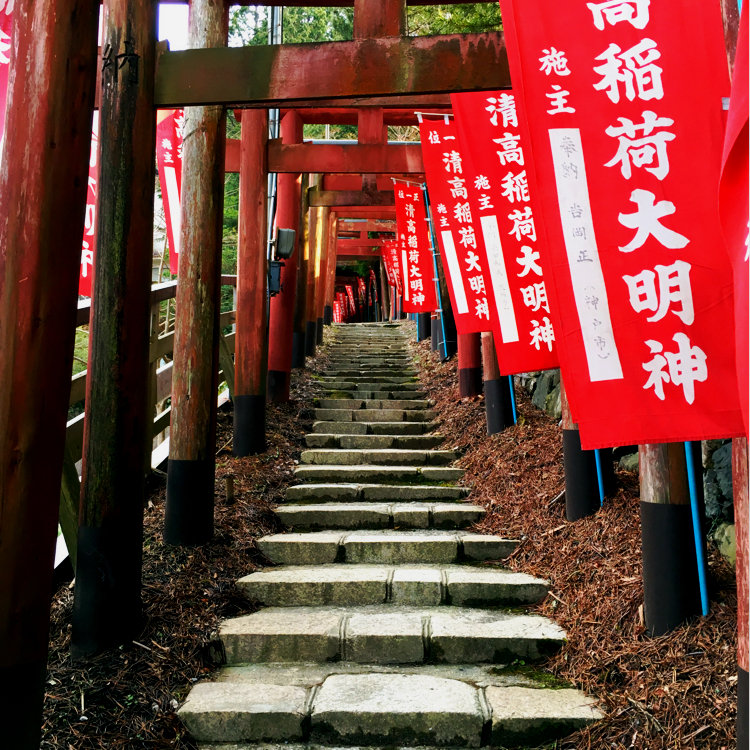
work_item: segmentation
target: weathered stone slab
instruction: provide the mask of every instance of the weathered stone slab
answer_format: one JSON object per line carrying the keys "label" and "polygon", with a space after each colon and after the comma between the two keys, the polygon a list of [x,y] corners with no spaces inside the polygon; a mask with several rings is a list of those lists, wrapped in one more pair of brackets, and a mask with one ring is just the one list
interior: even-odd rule
{"label": "weathered stone slab", "polygon": [[267,662],[291,662],[326,661],[339,657],[339,632],[343,611],[333,608],[304,607],[300,608],[266,608],[252,614],[223,621],[220,627],[219,635],[223,643],[228,664]]}
{"label": "weathered stone slab", "polygon": [[518,544],[518,540],[509,540],[494,536],[475,534],[461,533],[461,539],[463,550],[463,554],[466,559],[475,561],[494,560],[501,560],[511,554]]}
{"label": "weathered stone slab", "polygon": [[344,660],[366,663],[401,664],[412,663],[421,663],[424,659],[424,646],[422,634],[423,625],[420,613],[404,613],[390,607],[390,611],[375,613],[355,613],[346,621]]}
{"label": "weathered stone slab", "polygon": [[362,485],[361,499],[368,501],[433,501],[457,500],[466,496],[470,490],[463,487],[457,487],[426,485],[394,485],[385,484],[381,485]]}
{"label": "weathered stone slab", "polygon": [[333,434],[331,433],[342,434],[366,434],[368,430],[366,424],[350,422],[317,421],[313,423],[313,432],[318,433]]}
{"label": "weathered stone slab", "polygon": [[391,524],[391,511],[389,505],[372,504],[368,503],[356,504],[327,503],[323,504],[284,505],[276,509],[276,513],[285,525],[299,529],[313,530],[334,529],[372,529],[389,528]]}
{"label": "weathered stone slab", "polygon": [[424,567],[400,566],[394,570],[391,585],[391,601],[396,604],[418,606],[437,606],[441,604],[443,594],[441,581],[443,575],[441,569],[437,567]]}
{"label": "weathered stone slab", "polygon": [[193,687],[185,703],[177,713],[196,741],[227,742],[250,741],[300,741],[304,738],[303,723],[306,716],[305,706],[307,691],[300,687],[275,685],[214,683],[200,683]]}
{"label": "weathered stone slab", "polygon": [[449,529],[458,528],[464,528],[480,520],[486,513],[485,509],[481,506],[472,505],[461,503],[442,503],[431,506],[431,518],[433,527]]}
{"label": "weathered stone slab", "polygon": [[362,491],[361,484],[315,484],[311,483],[289,486],[285,493],[285,499],[289,501],[310,502],[331,501],[336,502],[357,500],[360,496]]}
{"label": "weathered stone slab", "polygon": [[571,689],[546,690],[523,687],[487,687],[485,696],[492,711],[492,745],[529,744],[552,740],[563,737],[589,724],[602,719],[603,715],[593,700],[577,690]]}
{"label": "weathered stone slab", "polygon": [[538,616],[513,614],[495,610],[465,609],[458,607],[451,607],[444,610],[435,610],[430,619],[431,633],[430,641],[432,658],[449,663],[480,662],[505,663],[515,659],[536,660],[557,650],[565,638],[564,631],[551,621]]}
{"label": "weathered stone slab", "polygon": [[487,606],[493,604],[532,604],[542,600],[548,593],[548,582],[526,574],[488,568],[460,566],[452,566],[446,570],[448,594],[450,603],[459,606]]}
{"label": "weathered stone slab", "polygon": [[457,561],[458,551],[458,539],[456,535],[449,532],[411,531],[381,531],[348,533],[343,542],[346,562],[355,563],[448,563]]}
{"label": "weathered stone slab", "polygon": [[357,676],[334,675],[326,679],[315,698],[311,716],[311,741],[393,745],[394,744],[479,747],[484,719],[480,709],[476,689],[459,681],[413,675],[366,674]]}
{"label": "weathered stone slab", "polygon": [[335,564],[316,566],[286,566],[258,571],[242,578],[237,583],[238,587],[248,598],[269,606],[371,605],[385,603],[387,595],[387,581],[392,569],[387,566],[364,566],[350,565],[344,566]]}
{"label": "weathered stone slab", "polygon": [[306,565],[332,563],[336,561],[341,533],[313,532],[309,533],[291,533],[270,535],[257,539],[257,545],[260,550],[271,562],[282,565]]}
{"label": "weathered stone slab", "polygon": [[295,476],[302,481],[331,482],[349,482],[360,480],[368,482],[414,481],[420,479],[420,471],[419,467],[399,466],[365,466],[359,465],[327,466],[301,465],[295,468]]}

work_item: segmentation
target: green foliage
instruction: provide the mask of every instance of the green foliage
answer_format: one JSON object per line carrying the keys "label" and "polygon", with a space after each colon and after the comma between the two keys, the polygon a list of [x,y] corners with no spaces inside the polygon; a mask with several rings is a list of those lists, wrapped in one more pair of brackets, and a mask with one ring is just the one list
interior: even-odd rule
{"label": "green foliage", "polygon": [[407,8],[407,33],[411,36],[425,36],[442,34],[473,33],[499,29],[501,25],[500,8],[498,3],[467,3],[456,5],[419,6]]}

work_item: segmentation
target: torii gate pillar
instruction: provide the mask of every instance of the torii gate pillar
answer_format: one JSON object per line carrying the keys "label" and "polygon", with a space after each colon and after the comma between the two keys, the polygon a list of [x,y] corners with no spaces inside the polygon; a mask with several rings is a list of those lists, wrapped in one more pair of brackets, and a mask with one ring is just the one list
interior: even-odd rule
{"label": "torii gate pillar", "polygon": [[[293,324],[298,268],[300,264],[300,221],[301,175],[282,173],[278,175],[277,196],[276,227],[295,229],[295,249],[292,257],[284,262],[281,275],[281,291],[271,299],[270,306],[268,367],[268,399],[273,402],[285,402],[289,400],[293,345],[294,341]],[[281,137],[285,144],[302,142],[303,128],[301,119],[295,111],[289,111],[281,120]]]}
{"label": "torii gate pillar", "polygon": [[46,675],[51,592],[76,315],[76,306],[85,210],[92,113],[96,77],[98,4],[82,0],[23,0],[15,5],[13,42],[0,189],[0,441],[0,679],[5,687],[0,707],[3,746],[17,750],[38,750],[40,742],[43,698]]}

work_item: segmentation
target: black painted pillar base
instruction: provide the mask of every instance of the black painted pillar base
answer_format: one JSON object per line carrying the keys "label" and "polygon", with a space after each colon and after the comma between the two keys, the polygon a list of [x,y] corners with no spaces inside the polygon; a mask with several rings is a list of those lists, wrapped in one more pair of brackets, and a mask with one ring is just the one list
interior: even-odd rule
{"label": "black painted pillar base", "polygon": [[417,316],[417,341],[420,342],[431,336],[431,317],[430,313],[419,313]]}
{"label": "black painted pillar base", "polygon": [[235,395],[234,402],[233,454],[238,457],[242,457],[261,453],[266,450],[266,397],[257,395]]}
{"label": "black painted pillar base", "polygon": [[663,635],[689,618],[701,614],[700,595],[690,505],[665,504],[641,502],[642,548],[644,595],[644,618],[647,631],[654,636]]}
{"label": "black painted pillar base", "polygon": [[43,660],[10,666],[0,667],[0,680],[5,687],[3,699],[0,703],[0,721],[2,721],[2,733],[3,747],[15,750],[39,750],[41,739],[41,732],[44,688],[47,677],[46,650]]}
{"label": "black painted pillar base", "polygon": [[305,340],[305,356],[311,357],[315,355],[317,335],[317,325],[316,321],[307,321],[306,325]]}
{"label": "black painted pillar base", "polygon": [[333,309],[331,305],[325,305],[324,310],[324,318],[323,316],[324,325],[329,326],[333,323]]}
{"label": "black painted pillar base", "polygon": [[303,333],[294,331],[292,335],[292,357],[291,366],[295,369],[301,369],[305,367],[305,353],[306,349],[305,340],[305,336]]}
{"label": "black painted pillar base", "polygon": [[737,750],[748,750],[750,746],[749,734],[750,714],[748,707],[750,696],[748,682],[748,672],[740,667],[738,667],[737,702]]}
{"label": "black painted pillar base", "polygon": [[[72,618],[71,652],[73,659],[84,659],[103,652],[136,638],[142,627],[141,575],[142,559],[142,515],[139,508],[133,518],[113,518],[104,526],[79,526],[77,547],[76,588]],[[132,539],[137,539],[137,546],[133,545]]]}
{"label": "black painted pillar base", "polygon": [[593,514],[599,510],[600,506],[599,490],[594,450],[582,450],[580,442],[580,435],[579,430],[563,429],[563,455],[565,479],[566,517],[567,521],[574,521]]}
{"label": "black painted pillar base", "polygon": [[290,387],[290,372],[269,370],[267,374],[267,396],[269,401],[275,403],[285,403],[289,401]]}
{"label": "black painted pillar base", "polygon": [[438,317],[431,317],[430,326],[431,347],[431,351],[437,351],[438,345],[439,333],[439,327],[440,323]]}
{"label": "black painted pillar base", "polygon": [[167,544],[192,546],[206,543],[211,540],[213,533],[215,462],[213,456],[209,459],[197,460],[169,459],[168,463],[164,539]]}
{"label": "black painted pillar base", "polygon": [[459,397],[470,397],[479,395],[482,391],[482,371],[481,367],[475,367],[471,368],[462,368],[458,370]]}
{"label": "black painted pillar base", "polygon": [[316,344],[321,346],[323,342],[324,322],[324,318],[320,317],[321,318],[317,318],[316,325]]}
{"label": "black painted pillar base", "polygon": [[508,378],[504,376],[498,379],[484,381],[487,430],[488,435],[496,434],[514,425],[511,398]]}

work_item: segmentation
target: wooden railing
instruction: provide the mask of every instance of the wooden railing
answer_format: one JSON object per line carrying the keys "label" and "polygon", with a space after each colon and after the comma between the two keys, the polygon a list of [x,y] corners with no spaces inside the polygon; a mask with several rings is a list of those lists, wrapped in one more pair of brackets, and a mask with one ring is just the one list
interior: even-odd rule
{"label": "wooden railing", "polygon": [[[174,331],[167,316],[168,323],[166,332],[161,330],[160,313],[162,302],[175,299],[177,284],[175,280],[152,286],[151,293],[149,372],[150,384],[149,391],[150,411],[153,415],[151,466],[159,466],[168,455],[168,432],[171,408],[167,403],[171,395],[172,367],[171,355],[173,351]],[[83,431],[85,411],[68,421],[66,440],[70,455],[77,464],[82,458]],[[73,405],[85,401],[87,371],[84,370],[72,377],[69,404]],[[90,300],[79,301],[76,326],[88,325],[90,317]],[[220,324],[221,330],[234,324],[236,309],[220,314]],[[222,275],[222,286],[236,287],[237,280],[235,275]],[[234,353],[234,329],[224,337],[229,352]],[[220,368],[219,383],[223,378],[223,372]]]}

